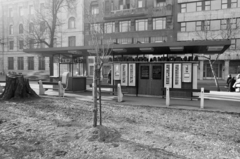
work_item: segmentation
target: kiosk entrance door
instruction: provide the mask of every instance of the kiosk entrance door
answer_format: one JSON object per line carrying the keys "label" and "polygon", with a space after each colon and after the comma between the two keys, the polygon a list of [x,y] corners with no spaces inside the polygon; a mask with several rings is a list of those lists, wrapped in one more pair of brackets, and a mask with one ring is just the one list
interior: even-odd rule
{"label": "kiosk entrance door", "polygon": [[139,75],[138,94],[147,95],[162,95],[162,91],[161,89],[163,86],[163,64],[139,64]]}

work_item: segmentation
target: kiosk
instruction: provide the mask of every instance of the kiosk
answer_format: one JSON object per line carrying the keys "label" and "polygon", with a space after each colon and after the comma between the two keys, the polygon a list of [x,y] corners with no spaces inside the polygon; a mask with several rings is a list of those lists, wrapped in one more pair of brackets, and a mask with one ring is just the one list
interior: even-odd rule
{"label": "kiosk", "polygon": [[[78,56],[70,55],[59,55],[58,58],[55,58],[54,65],[54,76],[49,76],[55,81],[59,81],[63,72],[70,72],[70,75],[68,81],[68,86],[66,90],[69,91],[86,91],[86,58]],[[55,86],[52,87],[55,89]]]}

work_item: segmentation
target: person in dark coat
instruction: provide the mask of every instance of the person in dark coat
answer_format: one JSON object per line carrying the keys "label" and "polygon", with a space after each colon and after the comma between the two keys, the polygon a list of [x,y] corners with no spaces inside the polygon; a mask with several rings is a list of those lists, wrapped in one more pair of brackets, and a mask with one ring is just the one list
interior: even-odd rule
{"label": "person in dark coat", "polygon": [[111,70],[109,70],[108,75],[108,82],[107,80],[108,84],[111,84]]}
{"label": "person in dark coat", "polygon": [[230,82],[232,78],[231,75],[228,75],[227,81],[226,84],[227,82],[227,87],[229,87]]}
{"label": "person in dark coat", "polygon": [[229,85],[229,91],[231,92],[235,92],[235,88],[233,88],[233,86],[235,83],[236,82],[235,77],[233,77],[230,82]]}

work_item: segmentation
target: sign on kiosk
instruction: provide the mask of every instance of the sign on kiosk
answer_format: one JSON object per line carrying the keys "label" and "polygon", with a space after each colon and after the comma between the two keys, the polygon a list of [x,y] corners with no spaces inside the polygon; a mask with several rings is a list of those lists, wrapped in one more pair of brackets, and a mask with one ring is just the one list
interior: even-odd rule
{"label": "sign on kiosk", "polygon": [[165,72],[164,83],[164,87],[170,86],[168,87],[171,88],[172,88],[172,64],[171,63],[167,63],[166,65],[165,63]]}
{"label": "sign on kiosk", "polygon": [[120,80],[120,72],[121,72],[120,68],[120,64],[114,64],[114,72],[113,70],[114,74],[114,80]]}
{"label": "sign on kiosk", "polygon": [[191,82],[192,70],[191,72],[192,66],[191,68],[192,64],[190,63],[184,63],[182,69],[183,69],[182,74],[182,81],[185,82]]}
{"label": "sign on kiosk", "polygon": [[128,84],[128,64],[121,64],[121,85],[123,86],[127,86]]}
{"label": "sign on kiosk", "polygon": [[181,88],[182,87],[181,84],[182,83],[181,78],[181,64],[174,64],[174,70],[173,83],[173,87],[176,88]]}
{"label": "sign on kiosk", "polygon": [[135,81],[136,76],[135,73],[136,75],[135,70],[136,65],[132,63],[131,65],[130,63],[128,69],[130,70],[128,71],[129,75],[128,76],[129,86],[135,86],[135,83],[136,79]]}

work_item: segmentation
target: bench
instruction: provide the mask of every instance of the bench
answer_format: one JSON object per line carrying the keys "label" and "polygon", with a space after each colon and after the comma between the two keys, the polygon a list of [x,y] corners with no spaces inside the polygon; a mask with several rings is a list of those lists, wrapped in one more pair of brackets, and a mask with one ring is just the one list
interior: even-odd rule
{"label": "bench", "polygon": [[[118,102],[122,102],[123,101],[123,97],[124,93],[122,91],[121,86],[119,83],[116,87],[116,85],[102,85],[101,84],[101,88],[113,88],[117,90],[117,95],[118,99],[117,100]],[[93,84],[88,85],[91,87],[93,87]],[[97,85],[97,89],[98,87],[99,89],[100,85]],[[115,93],[113,92],[112,92],[113,94]],[[94,90],[93,93],[94,95]]]}
{"label": "bench", "polygon": [[[204,93],[208,93],[211,91],[209,90],[204,90],[204,88],[198,89],[184,89],[176,88],[172,88],[166,87],[168,88],[162,88],[162,90],[166,92],[166,105],[169,106],[170,104],[170,97],[171,99],[170,95],[170,91],[178,91],[191,92],[191,93],[195,92],[199,92],[200,94],[200,108],[204,108]],[[193,98],[191,95],[191,99]]]}
{"label": "bench", "polygon": [[[102,85],[101,84],[101,88],[111,88],[117,90],[117,85]],[[123,95],[129,93],[127,92],[122,92]],[[114,91],[110,91],[110,93],[114,95]],[[89,85],[92,89],[92,84],[90,84]],[[97,85],[97,89],[98,87],[99,89],[100,85]]]}
{"label": "bench", "polygon": [[[201,92],[201,89],[188,89],[174,88],[169,88],[171,92],[172,91],[187,92],[193,93],[196,92]],[[199,98],[198,96],[194,96],[190,95],[192,96],[190,97],[186,96],[188,97],[184,96],[177,96],[175,97],[187,98],[191,98],[191,100],[194,98],[200,99]],[[166,88],[161,88],[161,89],[165,94],[166,92]],[[208,93],[211,91],[209,90],[204,90],[204,93]],[[166,96],[164,95],[161,97],[163,98]]]}
{"label": "bench", "polygon": [[66,90],[68,86],[69,72],[64,72],[62,75],[62,80],[57,82],[42,82],[41,80],[38,82],[39,86],[39,95],[41,95],[45,94],[45,90],[46,91],[50,88],[44,88],[43,85],[58,85],[58,88],[59,96],[64,97],[65,90]]}

